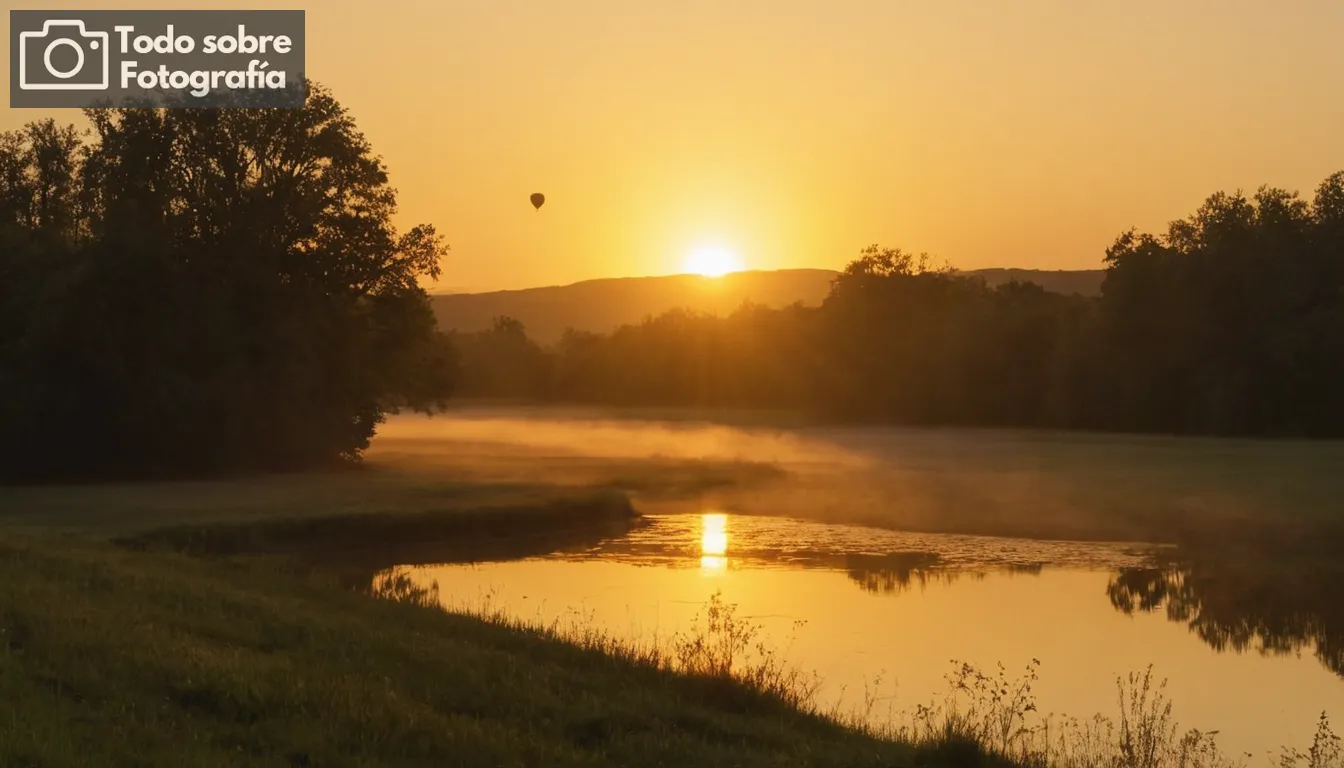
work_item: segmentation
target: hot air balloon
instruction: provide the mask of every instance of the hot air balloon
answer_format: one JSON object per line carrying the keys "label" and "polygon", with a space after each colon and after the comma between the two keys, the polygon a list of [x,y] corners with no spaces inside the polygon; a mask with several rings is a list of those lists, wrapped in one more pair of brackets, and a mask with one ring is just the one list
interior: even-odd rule
{"label": "hot air balloon", "polygon": [[539,193],[534,193],[530,196],[530,200],[534,207],[534,208],[539,210],[545,202],[545,198],[543,194]]}

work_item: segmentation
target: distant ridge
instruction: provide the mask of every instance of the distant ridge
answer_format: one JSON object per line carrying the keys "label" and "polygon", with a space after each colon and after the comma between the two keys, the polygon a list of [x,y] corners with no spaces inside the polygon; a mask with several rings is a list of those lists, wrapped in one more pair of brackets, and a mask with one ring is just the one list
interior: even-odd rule
{"label": "distant ridge", "polygon": [[[788,269],[784,270],[735,272],[716,279],[692,275],[596,279],[567,285],[477,293],[456,293],[431,296],[433,308],[441,329],[473,332],[485,329],[496,316],[509,316],[522,321],[530,337],[546,345],[558,341],[566,328],[602,333],[677,308],[722,315],[732,312],[746,301],[776,308],[798,302],[812,307],[821,304],[838,272],[824,269]],[[994,285],[1013,280],[1036,282],[1047,289],[1064,293],[1099,294],[1103,270],[1052,271],[1004,268],[967,271]]]}

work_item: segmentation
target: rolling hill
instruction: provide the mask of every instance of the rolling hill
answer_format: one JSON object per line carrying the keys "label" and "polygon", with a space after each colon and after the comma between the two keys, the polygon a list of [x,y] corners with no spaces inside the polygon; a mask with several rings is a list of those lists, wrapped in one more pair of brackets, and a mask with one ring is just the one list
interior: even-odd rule
{"label": "rolling hill", "polygon": [[[820,305],[837,273],[826,269],[792,269],[772,271],[743,271],[716,278],[686,275],[588,280],[570,285],[478,293],[444,294],[430,297],[441,329],[471,332],[486,329],[496,316],[510,316],[523,322],[530,336],[545,345],[557,341],[567,327],[601,333],[678,307],[715,314],[728,314],[746,301],[777,307],[801,301],[804,305]],[[1051,291],[1092,295],[1099,293],[1103,272],[1099,270],[1054,271],[1000,268],[969,271],[993,284],[1016,280],[1036,282]]]}

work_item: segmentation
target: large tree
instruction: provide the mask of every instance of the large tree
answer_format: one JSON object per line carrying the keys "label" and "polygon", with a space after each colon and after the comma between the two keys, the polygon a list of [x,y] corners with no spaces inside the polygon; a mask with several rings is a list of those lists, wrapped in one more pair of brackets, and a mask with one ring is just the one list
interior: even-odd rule
{"label": "large tree", "polygon": [[90,111],[91,135],[82,143],[73,131],[42,123],[0,141],[0,199],[5,253],[0,269],[17,277],[0,288],[0,357],[3,430],[10,435],[10,473],[113,474],[295,467],[357,457],[386,413],[401,408],[434,408],[449,392],[454,367],[450,347],[438,332],[419,278],[437,277],[444,244],[431,226],[417,226],[400,235],[391,224],[397,201],[385,168],[350,116],[324,88],[312,86],[303,109],[118,109]]}

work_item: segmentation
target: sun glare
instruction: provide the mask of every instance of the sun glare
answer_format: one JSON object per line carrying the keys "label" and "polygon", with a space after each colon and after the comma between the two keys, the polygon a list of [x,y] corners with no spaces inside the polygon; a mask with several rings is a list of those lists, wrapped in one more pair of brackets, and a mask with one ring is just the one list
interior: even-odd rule
{"label": "sun glare", "polygon": [[743,263],[739,256],[731,251],[717,246],[705,246],[694,249],[686,258],[684,266],[686,272],[709,277],[718,277],[743,269]]}
{"label": "sun glare", "polygon": [[726,556],[728,546],[727,515],[720,513],[704,513],[701,518],[701,568],[712,570],[720,570],[726,568],[727,562]]}

